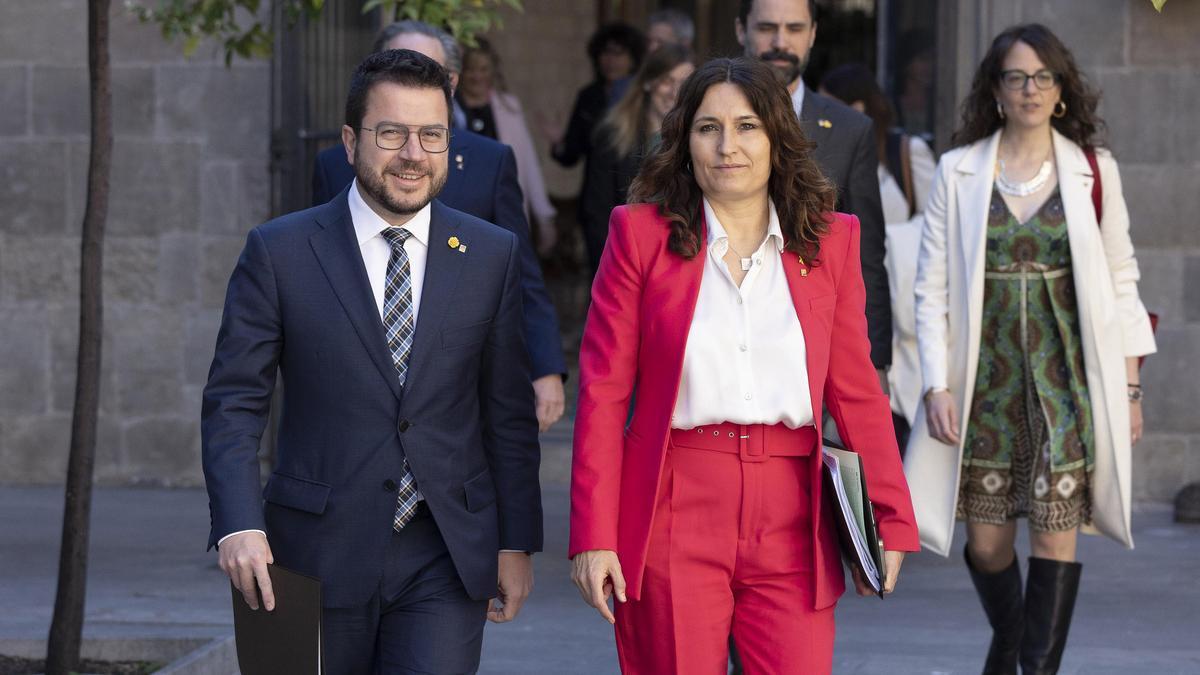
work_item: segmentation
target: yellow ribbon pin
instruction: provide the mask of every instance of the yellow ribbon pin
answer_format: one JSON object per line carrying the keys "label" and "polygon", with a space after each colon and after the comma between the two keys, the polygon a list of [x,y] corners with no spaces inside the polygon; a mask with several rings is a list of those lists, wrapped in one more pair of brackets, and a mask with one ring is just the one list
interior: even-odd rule
{"label": "yellow ribbon pin", "polygon": [[828,129],[832,128],[832,124],[830,120],[826,119],[819,119],[818,122],[819,127]]}

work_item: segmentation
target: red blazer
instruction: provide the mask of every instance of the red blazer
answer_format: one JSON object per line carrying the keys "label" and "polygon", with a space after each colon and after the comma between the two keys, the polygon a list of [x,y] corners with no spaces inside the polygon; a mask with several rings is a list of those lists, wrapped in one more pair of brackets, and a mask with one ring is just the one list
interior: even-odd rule
{"label": "red blazer", "polygon": [[[684,351],[705,264],[704,250],[689,261],[667,250],[669,226],[652,205],[618,206],[611,214],[607,244],[592,289],[592,299],[580,352],[580,387],[574,435],[569,556],[595,549],[617,550],[631,598],[638,598],[672,415],[681,379]],[[795,253],[781,252],[795,310],[804,334],[813,415],[820,432],[822,405],[827,407],[847,444],[861,454],[882,536],[888,550],[919,551],[918,533],[894,435],[889,406],[870,360],[859,249],[860,226],[855,216],[835,214],[828,234],[821,240],[820,265],[804,270]],[[810,459],[813,512],[821,514],[814,530],[816,609],[832,606],[846,587],[832,517],[822,498],[819,452]],[[631,422],[625,428],[636,382],[637,390]]]}

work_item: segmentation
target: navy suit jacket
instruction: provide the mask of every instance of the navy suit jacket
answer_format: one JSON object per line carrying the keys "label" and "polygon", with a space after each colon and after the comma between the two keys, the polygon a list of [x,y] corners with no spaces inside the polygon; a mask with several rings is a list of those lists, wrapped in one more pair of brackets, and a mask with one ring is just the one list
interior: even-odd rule
{"label": "navy suit jacket", "polygon": [[806,90],[800,120],[805,136],[816,143],[814,156],[823,172],[838,188],[837,211],[857,215],[861,226],[861,252],[862,274],[866,288],[866,313],[872,361],[876,368],[885,368],[891,365],[892,329],[890,294],[887,272],[884,264],[886,237],[878,180],[878,159],[872,121],[869,117],[828,97]]}
{"label": "navy suit jacket", "polygon": [[[502,549],[540,551],[542,546],[538,431],[521,322],[519,243],[514,234],[433,201],[428,260],[406,385],[399,385],[343,193],[326,205],[283,216],[253,229],[231,278],[202,407],[202,454],[211,514],[210,548],[225,534],[252,528],[266,531],[276,563],[322,579],[325,606],[360,606],[377,590],[392,527],[403,460],[406,456],[468,593],[476,600],[496,596],[497,554]],[[261,490],[257,453],[279,369],[285,382],[276,467]],[[468,246],[464,253],[443,244],[452,235]]]}
{"label": "navy suit jacket", "polygon": [[[536,379],[549,374],[565,374],[567,370],[554,307],[546,290],[537,256],[531,240],[513,152],[508,146],[457,127],[452,133],[449,151],[449,175],[445,186],[438,199],[446,205],[502,227],[516,234],[519,240],[525,335],[532,364],[532,378]],[[353,181],[354,169],[346,160],[344,148],[339,144],[317,154],[313,178],[313,206],[328,202]]]}

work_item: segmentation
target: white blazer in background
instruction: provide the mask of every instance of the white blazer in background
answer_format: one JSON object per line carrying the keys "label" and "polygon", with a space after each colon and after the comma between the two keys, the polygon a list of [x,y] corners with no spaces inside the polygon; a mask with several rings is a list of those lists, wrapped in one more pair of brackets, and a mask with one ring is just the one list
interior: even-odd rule
{"label": "white blazer in background", "polygon": [[[1092,476],[1093,526],[1100,532],[1131,548],[1131,446],[1125,358],[1152,354],[1156,348],[1148,316],[1137,292],[1138,267],[1129,235],[1129,219],[1116,162],[1105,149],[1097,152],[1103,192],[1103,222],[1098,226],[1092,199],[1093,173],[1081,148],[1057,132],[1053,132],[1053,148],[1067,225],[1089,397],[1092,408],[1095,464]],[[946,153],[938,164],[932,193],[926,209],[916,283],[916,322],[924,389],[948,386],[960,413],[960,438],[965,438],[979,355],[983,302],[987,216],[992,192],[1000,131],[992,136]],[[930,436],[922,403],[906,452],[905,465],[923,546],[946,556],[951,550],[963,448],[945,445]]]}

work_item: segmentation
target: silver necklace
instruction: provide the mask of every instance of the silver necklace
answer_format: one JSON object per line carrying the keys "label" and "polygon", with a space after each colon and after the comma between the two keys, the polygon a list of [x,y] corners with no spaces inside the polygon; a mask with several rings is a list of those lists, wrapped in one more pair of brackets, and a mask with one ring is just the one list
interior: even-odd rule
{"label": "silver necklace", "polygon": [[1008,179],[1005,175],[1005,162],[1001,159],[997,159],[998,169],[995,181],[997,189],[1003,194],[1014,197],[1026,197],[1039,191],[1045,186],[1053,171],[1053,164],[1048,157],[1042,164],[1039,170],[1030,180],[1023,182],[1015,182]]}
{"label": "silver necklace", "polygon": [[739,256],[740,267],[742,271],[750,271],[753,261],[751,257],[744,256],[732,246],[727,238],[726,242],[729,249]]}

